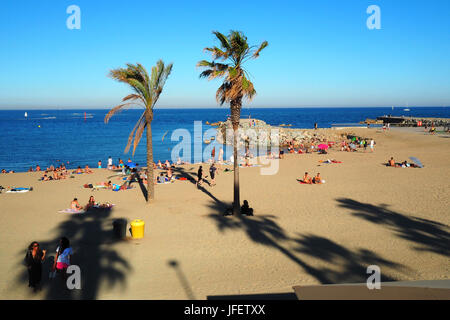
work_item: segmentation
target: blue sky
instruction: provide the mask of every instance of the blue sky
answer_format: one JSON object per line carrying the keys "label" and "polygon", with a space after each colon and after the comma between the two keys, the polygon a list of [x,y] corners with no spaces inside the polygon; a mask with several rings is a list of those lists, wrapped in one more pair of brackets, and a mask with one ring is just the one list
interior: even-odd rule
{"label": "blue sky", "polygon": [[[226,34],[230,29],[243,31],[251,44],[258,44],[265,40],[270,43],[258,59],[250,62],[247,66],[258,94],[250,105],[256,107],[361,106],[435,106],[450,105],[450,0],[417,1],[405,0],[380,1],[376,0],[316,1],[192,1],[139,1],[43,0],[39,1],[1,0],[0,5],[0,108],[110,108],[119,102],[131,89],[106,77],[109,70],[130,63],[140,62],[149,69],[159,58],[175,64],[157,107],[216,107],[215,92],[221,81],[199,79],[200,70],[194,65],[200,60],[209,58],[202,48],[218,44],[211,32],[215,29]],[[67,7],[74,4],[81,8],[81,30],[70,30],[66,27]],[[365,24],[369,15],[365,12],[369,5],[379,5],[381,12],[381,30],[369,30]]]}

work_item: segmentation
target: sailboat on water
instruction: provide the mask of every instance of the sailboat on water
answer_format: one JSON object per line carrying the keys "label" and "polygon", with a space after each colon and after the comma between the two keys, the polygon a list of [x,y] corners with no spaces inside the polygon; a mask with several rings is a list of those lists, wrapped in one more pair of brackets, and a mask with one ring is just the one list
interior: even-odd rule
{"label": "sailboat on water", "polygon": [[27,118],[28,116],[27,112],[25,112],[24,117]]}

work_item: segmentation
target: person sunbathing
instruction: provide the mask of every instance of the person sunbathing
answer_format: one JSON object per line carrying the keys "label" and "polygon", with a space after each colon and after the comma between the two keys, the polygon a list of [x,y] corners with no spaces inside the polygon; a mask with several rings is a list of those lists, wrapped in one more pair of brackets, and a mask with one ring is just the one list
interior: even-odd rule
{"label": "person sunbathing", "polygon": [[158,160],[157,166],[158,168],[162,168],[162,164],[160,160]]}
{"label": "person sunbathing", "polygon": [[73,198],[75,199],[71,202],[70,208],[74,210],[81,210],[83,209],[81,205],[78,202],[77,198]]}
{"label": "person sunbathing", "polygon": [[158,183],[164,183],[168,181],[168,178],[165,176],[164,175],[162,172],[158,178]]}
{"label": "person sunbathing", "polygon": [[85,211],[87,211],[91,208],[96,205],[96,204],[95,200],[93,196],[90,196],[89,200],[86,206],[85,207]]}
{"label": "person sunbathing", "polygon": [[75,173],[78,174],[82,174],[83,172],[83,171],[79,165]]}
{"label": "person sunbathing", "polygon": [[388,166],[395,167],[396,167],[395,161],[394,160],[392,156],[390,160],[388,160]]}
{"label": "person sunbathing", "polygon": [[316,173],[318,174],[314,177],[313,182],[315,184],[321,184],[322,182],[322,178],[320,177],[320,173]]}
{"label": "person sunbathing", "polygon": [[174,178],[172,168],[169,167],[168,174],[167,172],[167,177],[169,180],[169,181],[173,179]]}
{"label": "person sunbathing", "polygon": [[55,180],[59,180],[59,177],[57,172],[55,171],[53,171],[53,179]]}
{"label": "person sunbathing", "polygon": [[85,173],[90,174],[94,172],[87,166],[89,165],[86,165],[85,167],[85,171],[84,169]]}
{"label": "person sunbathing", "polygon": [[309,178],[308,172],[305,172],[305,174],[303,178],[303,182],[307,184],[312,184],[312,180],[310,176]]}

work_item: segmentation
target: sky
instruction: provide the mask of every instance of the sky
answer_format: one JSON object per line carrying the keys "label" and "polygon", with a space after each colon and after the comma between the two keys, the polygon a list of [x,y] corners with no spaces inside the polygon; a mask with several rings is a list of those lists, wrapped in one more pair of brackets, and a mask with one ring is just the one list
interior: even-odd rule
{"label": "sky", "polygon": [[[450,0],[370,0],[357,0],[233,1],[157,1],[27,0],[0,0],[0,109],[49,108],[110,108],[120,103],[121,98],[129,94],[131,89],[107,76],[111,69],[139,62],[149,70],[159,59],[175,64],[156,107],[174,108],[217,107],[215,93],[221,82],[217,80],[210,81],[198,78],[201,70],[195,66],[197,62],[211,57],[202,49],[219,44],[211,32],[216,30],[226,34],[232,29],[244,32],[250,45],[258,45],[265,40],[270,44],[257,59],[249,61],[246,67],[258,93],[249,106],[256,107],[342,107],[413,106],[450,106]],[[65,11],[71,4],[80,7],[80,29],[68,29],[66,23],[71,14]],[[374,13],[366,10],[372,4],[380,8],[380,29],[369,29],[366,22]]]}

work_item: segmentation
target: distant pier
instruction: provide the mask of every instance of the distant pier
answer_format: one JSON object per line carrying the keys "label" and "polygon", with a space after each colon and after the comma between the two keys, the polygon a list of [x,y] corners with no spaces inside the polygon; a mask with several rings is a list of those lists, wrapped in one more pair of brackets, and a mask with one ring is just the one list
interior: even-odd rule
{"label": "distant pier", "polygon": [[397,126],[413,127],[422,126],[427,126],[429,127],[433,125],[436,127],[450,127],[450,118],[435,118],[415,117],[397,116],[385,115],[383,116],[377,117],[377,121],[383,122],[383,124],[393,124]]}

